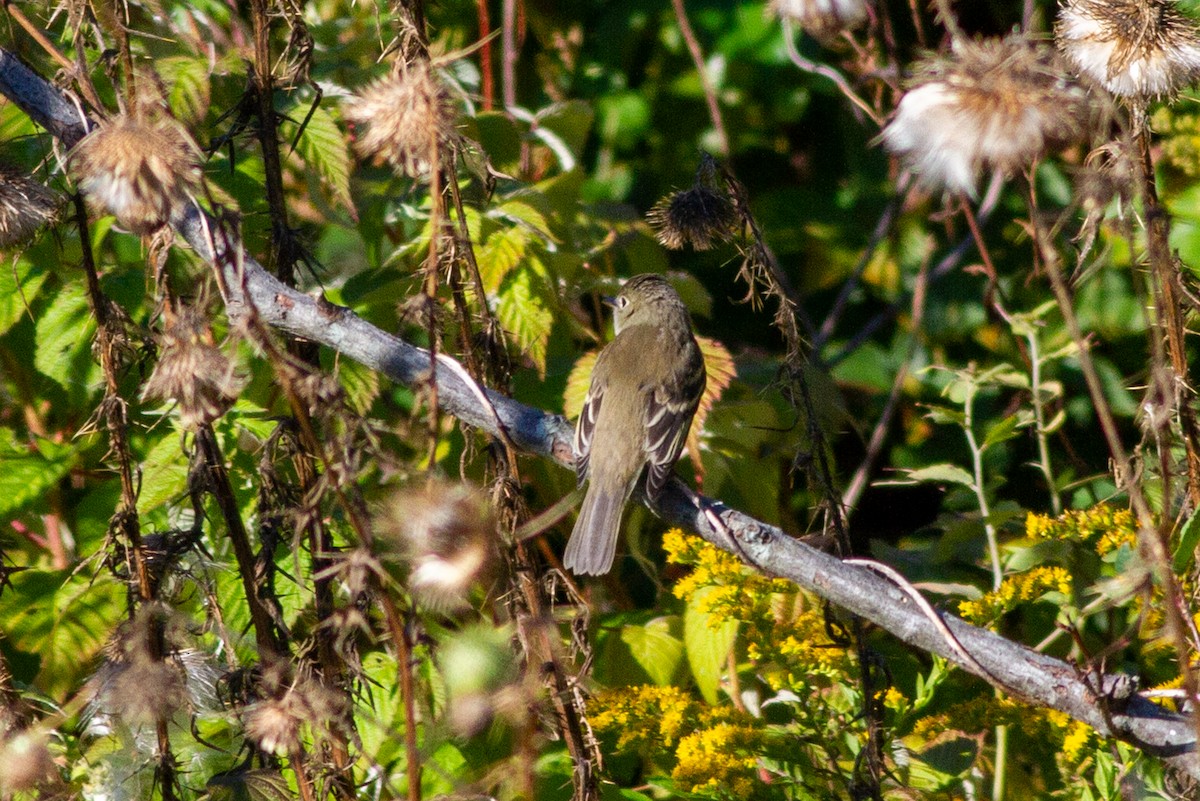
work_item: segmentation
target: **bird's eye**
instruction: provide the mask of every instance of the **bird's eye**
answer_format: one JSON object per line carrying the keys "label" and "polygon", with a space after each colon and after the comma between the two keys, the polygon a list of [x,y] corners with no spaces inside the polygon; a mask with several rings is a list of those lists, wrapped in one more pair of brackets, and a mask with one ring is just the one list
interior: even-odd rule
{"label": "bird's eye", "polygon": [[629,301],[628,297],[622,295],[617,298],[617,308],[623,309],[629,305]]}

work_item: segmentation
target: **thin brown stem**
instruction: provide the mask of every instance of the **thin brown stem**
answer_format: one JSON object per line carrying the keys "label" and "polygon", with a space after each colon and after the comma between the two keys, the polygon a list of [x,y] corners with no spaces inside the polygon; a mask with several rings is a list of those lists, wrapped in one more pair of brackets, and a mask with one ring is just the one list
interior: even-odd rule
{"label": "thin brown stem", "polygon": [[683,0],[671,0],[677,22],[699,78],[710,118],[716,133],[721,156],[730,156],[730,141],[723,120],[715,88],[710,77],[699,42],[688,18]]}

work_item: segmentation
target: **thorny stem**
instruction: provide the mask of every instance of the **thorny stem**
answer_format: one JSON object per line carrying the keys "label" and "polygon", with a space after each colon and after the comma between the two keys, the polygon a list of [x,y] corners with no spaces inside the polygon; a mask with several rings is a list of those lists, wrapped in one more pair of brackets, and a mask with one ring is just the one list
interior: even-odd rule
{"label": "thorny stem", "polygon": [[[149,569],[136,506],[137,496],[134,480],[133,458],[128,441],[127,405],[119,393],[116,365],[113,358],[115,327],[120,324],[111,317],[107,299],[103,294],[90,243],[86,208],[81,195],[76,194],[73,199],[75,213],[82,249],[82,261],[86,276],[89,303],[97,322],[97,341],[101,364],[105,379],[105,390],[102,407],[110,440],[110,450],[117,458],[121,487],[121,502],[109,525],[113,531],[124,535],[128,542],[128,550],[133,556],[133,570],[139,603],[144,605],[154,600],[155,586]],[[172,752],[166,720],[156,721],[158,755],[157,775],[160,782],[163,801],[174,801],[176,791],[175,760]],[[166,647],[162,621],[154,621],[149,636],[150,658],[159,661],[164,660]]]}
{"label": "thorny stem", "polygon": [[282,168],[277,131],[277,117],[274,107],[274,81],[271,68],[269,0],[251,0],[250,5],[254,39],[254,69],[250,90],[254,92],[258,122],[256,129],[264,161],[264,180],[272,232],[268,266],[287,285],[295,285],[293,250],[287,240],[290,236],[282,177]]}
{"label": "thorny stem", "polygon": [[679,28],[693,62],[699,78],[710,118],[713,123],[722,157],[730,156],[730,140],[724,124],[715,88],[709,74],[699,42],[687,16],[683,0],[672,0],[672,5]]}
{"label": "thorny stem", "polygon": [[1169,247],[1169,217],[1160,204],[1155,183],[1154,165],[1150,148],[1150,131],[1144,108],[1136,108],[1132,116],[1141,167],[1147,253],[1155,283],[1156,309],[1159,323],[1164,330],[1173,375],[1167,396],[1179,417],[1182,439],[1186,455],[1188,496],[1192,510],[1200,507],[1200,431],[1194,409],[1185,344],[1185,325],[1182,314],[1183,305],[1180,275]]}

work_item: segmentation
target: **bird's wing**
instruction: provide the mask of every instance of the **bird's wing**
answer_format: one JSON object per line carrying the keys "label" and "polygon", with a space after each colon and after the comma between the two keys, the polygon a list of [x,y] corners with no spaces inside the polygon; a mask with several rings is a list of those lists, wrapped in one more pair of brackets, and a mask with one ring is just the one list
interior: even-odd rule
{"label": "bird's wing", "polygon": [[577,476],[577,485],[581,486],[587,480],[592,440],[604,393],[604,384],[593,381],[586,396],[577,422],[574,441],[575,461],[575,468]]}
{"label": "bird's wing", "polygon": [[646,489],[650,497],[656,497],[668,479],[685,443],[691,421],[698,407],[706,382],[703,358],[698,348],[694,348],[687,363],[669,379],[660,381],[646,397],[647,404],[645,449],[648,466]]}

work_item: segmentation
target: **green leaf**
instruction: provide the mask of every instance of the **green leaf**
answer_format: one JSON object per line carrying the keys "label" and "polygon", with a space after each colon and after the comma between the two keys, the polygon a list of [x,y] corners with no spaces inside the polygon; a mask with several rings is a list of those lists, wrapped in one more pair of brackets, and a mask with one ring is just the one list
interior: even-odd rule
{"label": "green leaf", "polygon": [[967,487],[974,487],[974,481],[970,473],[956,465],[945,463],[923,468],[905,471],[906,478],[911,482],[920,483],[947,483],[960,484]]}
{"label": "green leaf", "polygon": [[737,635],[738,624],[736,620],[714,618],[706,609],[704,599],[717,588],[713,586],[704,586],[692,595],[685,609],[683,634],[687,657],[692,674],[703,697],[711,705],[717,705],[720,680]]}
{"label": "green leaf", "polygon": [[1180,532],[1178,541],[1173,554],[1173,560],[1174,570],[1177,575],[1182,575],[1188,571],[1193,563],[1195,558],[1197,546],[1200,542],[1200,510],[1194,512],[1185,523]]}
{"label": "green leaf", "polygon": [[485,291],[490,295],[498,292],[502,283],[525,259],[531,242],[535,240],[533,232],[526,228],[515,226],[499,230],[489,235],[477,255]]}
{"label": "green leaf", "polygon": [[273,770],[247,770],[215,775],[207,782],[206,789],[209,801],[292,801],[293,795],[286,779],[281,772]]}
{"label": "green leaf", "polygon": [[0,518],[10,516],[30,502],[40,497],[68,473],[73,463],[74,449],[68,446],[59,445],[47,440],[39,440],[31,446],[22,444],[14,432],[6,428],[0,430]]}
{"label": "green leaf", "polygon": [[90,347],[96,328],[88,304],[84,282],[80,280],[63,286],[52,301],[49,307],[37,320],[34,365],[44,375],[51,379],[75,398],[82,398],[93,376],[97,375],[98,367],[92,359]]}
{"label": "green leaf", "polygon": [[319,105],[315,108],[302,102],[291,109],[290,114],[294,119],[281,125],[281,132],[290,142],[294,139],[299,126],[311,110],[311,114],[296,144],[296,149],[307,165],[315,169],[332,192],[335,201],[353,211],[354,205],[350,192],[350,159],[345,140],[332,115],[325,107]]}
{"label": "green leaf", "polygon": [[37,298],[44,283],[49,274],[48,267],[43,263],[34,264],[23,258],[13,263],[0,264],[0,335],[9,331],[28,311],[28,306]]}
{"label": "green leaf", "polygon": [[663,686],[668,685],[673,680],[682,664],[684,652],[684,644],[671,632],[672,624],[678,620],[670,617],[658,617],[643,625],[629,625],[622,628],[620,638],[628,647],[633,658],[656,685]]}
{"label": "green leaf", "polygon": [[498,319],[532,361],[538,372],[540,378],[544,379],[546,371],[546,355],[551,331],[554,321],[554,316],[543,293],[542,282],[534,273],[532,268],[527,265],[520,269],[501,292],[496,311]]}
{"label": "green leaf", "polygon": [[178,56],[155,59],[154,68],[169,86],[168,102],[173,114],[186,124],[194,124],[203,120],[209,108],[211,95],[210,68],[207,57]]}
{"label": "green leaf", "polygon": [[105,572],[92,577],[84,572],[31,570],[14,575],[11,589],[0,595],[0,625],[10,646],[41,657],[38,686],[56,698],[78,689],[78,683],[92,667],[89,662],[101,649],[110,631],[123,617],[125,590],[118,581]]}
{"label": "green leaf", "polygon": [[174,432],[165,432],[163,436],[153,446],[141,464],[140,489],[137,504],[139,514],[144,514],[151,510],[182,496],[187,490],[188,463],[181,449],[179,438]]}
{"label": "green leaf", "polygon": [[380,373],[348,358],[338,361],[337,375],[340,383],[352,408],[360,415],[365,415],[380,394],[382,386]]}

